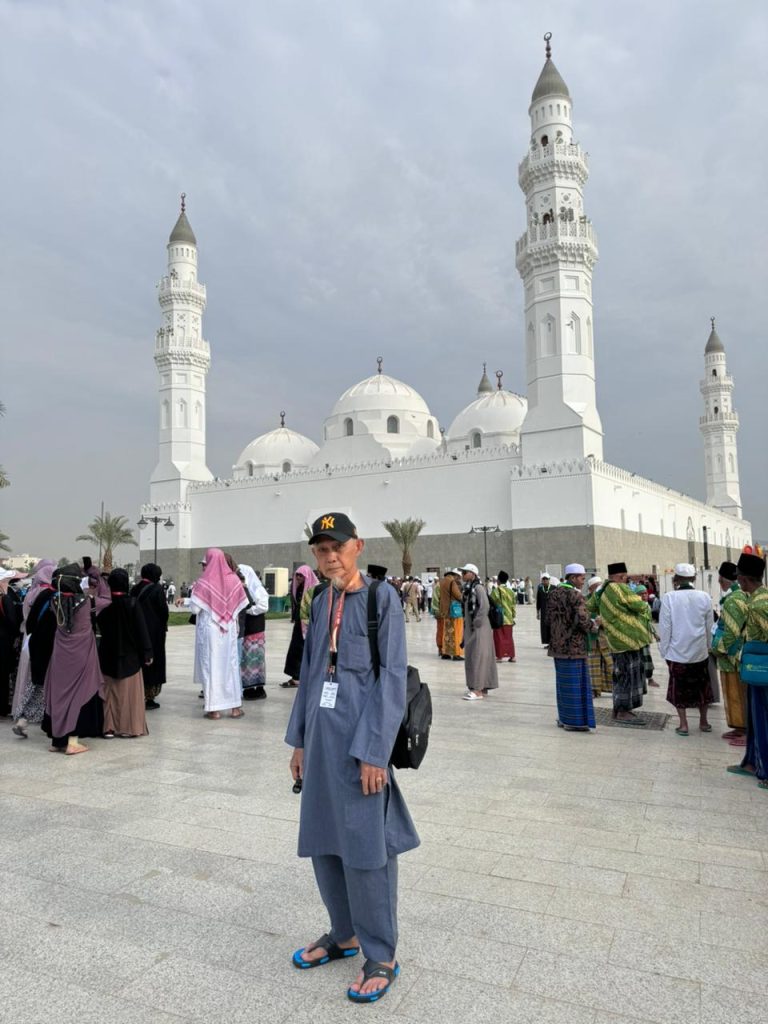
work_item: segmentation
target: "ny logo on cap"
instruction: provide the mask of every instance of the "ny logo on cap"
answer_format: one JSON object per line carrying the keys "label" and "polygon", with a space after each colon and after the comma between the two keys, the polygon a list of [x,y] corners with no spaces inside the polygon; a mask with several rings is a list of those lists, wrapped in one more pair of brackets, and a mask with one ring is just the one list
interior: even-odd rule
{"label": "ny logo on cap", "polygon": [[329,529],[333,529],[335,526],[335,516],[329,515],[322,517],[320,528],[322,530]]}

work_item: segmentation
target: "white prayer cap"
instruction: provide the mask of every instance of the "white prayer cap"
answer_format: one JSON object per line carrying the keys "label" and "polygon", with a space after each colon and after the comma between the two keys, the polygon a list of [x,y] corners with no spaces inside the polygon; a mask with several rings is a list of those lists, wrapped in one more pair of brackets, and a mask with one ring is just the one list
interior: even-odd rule
{"label": "white prayer cap", "polygon": [[479,569],[475,564],[471,563],[467,563],[465,566],[461,567],[460,572],[470,572],[479,577]]}
{"label": "white prayer cap", "polygon": [[694,566],[688,563],[677,563],[674,568],[674,575],[685,578],[695,578],[696,574],[696,570]]}
{"label": "white prayer cap", "polygon": [[549,573],[547,572],[542,572],[541,575],[541,579],[549,579],[551,578]]}
{"label": "white prayer cap", "polygon": [[587,584],[588,588],[590,588],[603,582],[601,577],[597,576],[594,576],[588,580]]}
{"label": "white prayer cap", "polygon": [[573,575],[585,574],[586,571],[584,566],[579,563],[571,563],[565,566],[564,576]]}

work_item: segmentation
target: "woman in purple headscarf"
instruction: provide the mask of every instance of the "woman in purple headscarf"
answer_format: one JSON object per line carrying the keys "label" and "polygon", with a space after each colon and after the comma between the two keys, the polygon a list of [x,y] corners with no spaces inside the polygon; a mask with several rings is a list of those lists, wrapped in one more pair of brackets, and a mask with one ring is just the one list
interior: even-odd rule
{"label": "woman in purple headscarf", "polygon": [[45,716],[41,727],[51,739],[50,752],[73,755],[86,752],[89,748],[78,741],[84,736],[101,736],[103,732],[103,684],[91,616],[92,607],[99,612],[110,603],[110,592],[95,566],[88,570],[90,588],[84,593],[81,587],[82,570],[79,565],[71,564],[56,570],[53,575],[52,609],[56,620],[56,631],[52,653],[45,679]]}
{"label": "woman in purple headscarf", "polygon": [[[30,724],[40,724],[44,713],[44,677],[52,648],[55,626],[51,627],[52,618],[44,616],[53,592],[52,575],[57,563],[52,560],[44,559],[37,563],[31,585],[24,599],[22,609],[22,648],[17,673],[12,712],[14,720],[13,733],[21,738],[27,738],[26,728]],[[36,625],[42,620],[41,628],[36,633],[35,651],[42,657],[36,657],[34,673],[31,654],[32,636]],[[42,663],[43,667],[42,675],[37,670]]]}
{"label": "woman in purple headscarf", "polygon": [[284,672],[289,678],[279,685],[284,688],[295,687],[299,685],[299,674],[302,660],[304,644],[304,631],[302,627],[300,611],[303,596],[308,589],[313,588],[319,583],[318,578],[311,568],[306,564],[299,567],[294,573],[291,586],[291,619],[293,623],[293,629],[284,667]]}

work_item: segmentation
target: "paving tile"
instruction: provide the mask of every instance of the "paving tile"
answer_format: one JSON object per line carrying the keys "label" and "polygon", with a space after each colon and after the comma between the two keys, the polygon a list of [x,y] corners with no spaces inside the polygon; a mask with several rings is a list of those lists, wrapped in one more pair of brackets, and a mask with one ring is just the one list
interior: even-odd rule
{"label": "paving tile", "polygon": [[664,937],[685,939],[698,938],[700,933],[700,915],[699,910],[667,904],[663,901],[657,902],[621,897],[613,897],[558,890],[547,907],[547,915],[585,921],[610,927],[641,931]]}
{"label": "paving tile", "polygon": [[515,985],[522,990],[553,998],[565,992],[579,1005],[670,1024],[687,1024],[698,1019],[700,1000],[700,987],[697,983],[655,975],[651,976],[638,971],[605,964],[593,958],[551,954],[538,951],[529,951],[516,975]]}
{"label": "paving tile", "polygon": [[406,997],[402,1000],[398,1012],[416,1017],[423,1021],[481,1021],[485,1024],[593,1024],[594,1011],[565,1001],[543,998],[515,990],[455,977],[451,974],[423,971]]}
{"label": "paving tile", "polygon": [[[609,869],[614,872],[641,874],[690,881],[699,881],[699,863],[696,861],[654,856],[646,854],[577,845],[571,857],[571,864],[589,866],[595,869]],[[600,891],[585,885],[586,891]],[[622,874],[622,879],[626,880],[626,874]]]}
{"label": "paving tile", "polygon": [[756,907],[762,907],[764,913],[768,914],[768,890],[762,894],[751,891],[739,891],[734,889],[630,874],[627,877],[625,892],[629,898],[668,905],[690,908],[701,911],[706,910],[728,912],[735,910],[753,913]]}
{"label": "paving tile", "polygon": [[766,1001],[764,996],[733,988],[704,984],[702,987],[700,1024],[752,1024],[766,1024]]}
{"label": "paving tile", "polygon": [[[617,930],[609,957],[611,963],[642,972],[715,985],[728,985],[746,992],[768,995],[768,953],[748,952],[743,949],[726,949],[701,942],[665,941],[651,938],[646,935],[640,938],[634,933]],[[638,957],[637,950],[642,947],[642,955]]]}
{"label": "paving tile", "polygon": [[504,855],[490,873],[494,875],[513,879],[552,885],[562,888],[619,896],[623,892],[626,876],[621,870],[600,869],[584,866],[583,863],[565,864],[551,861],[530,859],[525,857]]}
{"label": "paving tile", "polygon": [[763,856],[760,851],[736,846],[732,847],[707,843],[667,839],[654,836],[641,835],[638,840],[637,852],[641,854],[653,855],[666,860],[695,861],[704,864],[720,865],[724,867],[751,867],[759,870],[764,869]]}
{"label": "paving tile", "polygon": [[763,902],[768,902],[768,872],[762,869],[757,870],[749,867],[730,867],[726,872],[716,866],[706,864],[701,867],[701,882],[705,885],[737,890],[743,893],[754,893],[763,897]]}
{"label": "paving tile", "polygon": [[596,955],[607,957],[612,944],[614,932],[613,928],[546,914],[538,914],[505,907],[493,907],[476,903],[467,905],[461,917],[461,930],[468,935],[492,938],[497,943],[521,946],[530,949],[569,953],[587,950]]}
{"label": "paving tile", "polygon": [[497,905],[518,907],[527,910],[540,911],[544,910],[554,890],[552,885],[523,882],[507,879],[474,874],[470,871],[459,872],[439,869],[428,869],[417,882],[416,889],[423,892],[429,892]]}

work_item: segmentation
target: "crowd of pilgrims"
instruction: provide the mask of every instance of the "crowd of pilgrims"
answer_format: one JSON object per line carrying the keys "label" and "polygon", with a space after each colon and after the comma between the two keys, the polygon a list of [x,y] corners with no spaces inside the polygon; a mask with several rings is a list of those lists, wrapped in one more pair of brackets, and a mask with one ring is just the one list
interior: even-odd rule
{"label": "crowd of pilgrims", "polygon": [[[554,659],[559,727],[585,732],[596,727],[592,697],[612,693],[614,719],[635,728],[647,724],[636,712],[655,680],[651,647],[660,637],[655,625],[661,616],[661,647],[670,674],[667,698],[681,717],[676,733],[688,736],[687,709],[699,709],[701,731],[711,731],[706,708],[723,699],[729,730],[722,735],[732,746],[746,748],[745,761],[729,770],[768,778],[768,687],[748,686],[740,679],[738,651],[745,641],[766,644],[768,659],[768,623],[764,622],[768,590],[759,584],[766,562],[746,553],[737,565],[724,562],[718,574],[722,595],[714,614],[709,597],[684,594],[695,589],[695,568],[681,564],[675,568],[674,590],[702,608],[702,623],[677,625],[678,639],[669,636],[669,593],[662,598],[655,577],[630,577],[623,562],[610,565],[607,579],[585,577],[583,565],[567,565],[562,582],[543,572],[535,592],[530,578],[513,579],[504,571],[483,580],[476,565],[445,569],[443,575],[388,577],[386,567],[368,565],[368,576],[389,582],[399,596],[407,622],[427,612],[434,617],[436,653],[441,659],[464,662],[466,681],[465,700],[482,700],[498,687],[497,663],[517,661],[513,632],[518,604],[535,605],[542,644]],[[146,711],[155,711],[166,676],[165,646],[170,604],[183,607],[195,625],[194,683],[199,686],[206,719],[243,717],[243,701],[265,699],[265,618],[270,600],[257,572],[218,549],[207,551],[200,576],[179,602],[163,583],[161,567],[147,563],[133,586],[124,568],[103,573],[96,567],[40,561],[31,576],[0,570],[0,717],[12,716],[15,736],[27,739],[29,726],[39,724],[50,739],[50,751],[76,755],[87,750],[84,737],[140,737],[148,734]],[[293,572],[290,588],[292,631],[284,665],[284,688],[297,688],[313,598],[323,579],[306,563]],[[739,584],[751,580],[744,566],[755,576],[753,593],[745,593]]]}

